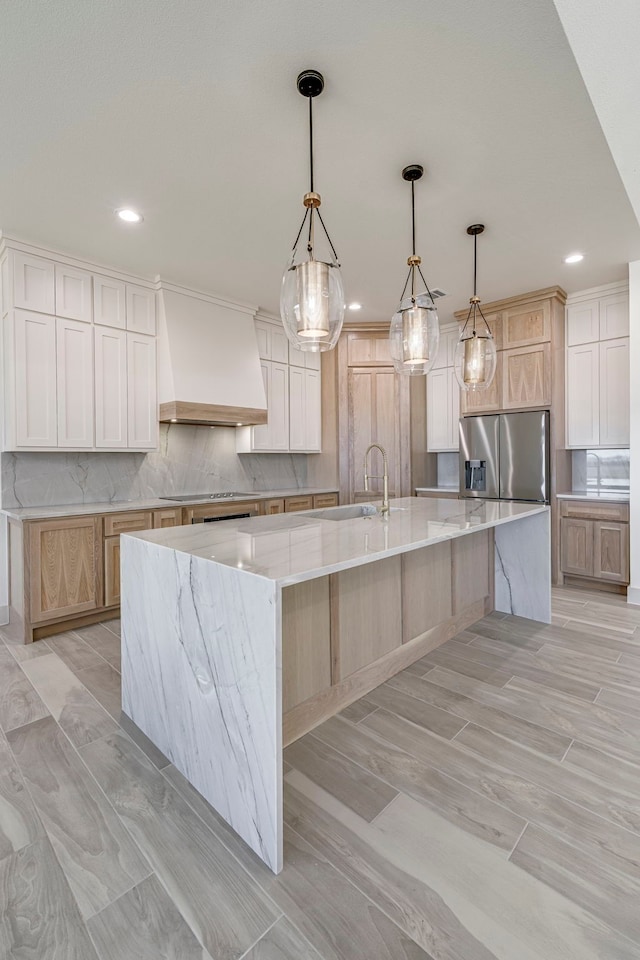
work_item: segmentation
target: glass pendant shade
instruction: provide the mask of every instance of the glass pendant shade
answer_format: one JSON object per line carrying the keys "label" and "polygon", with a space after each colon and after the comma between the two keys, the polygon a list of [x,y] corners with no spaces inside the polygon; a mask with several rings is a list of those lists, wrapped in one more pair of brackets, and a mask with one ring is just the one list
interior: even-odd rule
{"label": "glass pendant shade", "polygon": [[282,281],[280,307],[283,322],[288,339],[297,349],[308,352],[326,351],[334,348],[340,335],[344,314],[344,291],[340,270],[337,264],[316,260],[307,260],[297,264],[290,262],[285,270]]}
{"label": "glass pendant shade", "polygon": [[495,373],[497,357],[495,342],[490,334],[479,334],[475,331],[458,342],[454,357],[454,367],[456,377],[461,387],[468,391],[482,390],[488,388],[493,380]]}
{"label": "glass pendant shade", "polygon": [[390,350],[396,372],[408,375],[424,375],[432,368],[437,355],[439,340],[439,326],[437,312],[430,296],[426,293],[403,301],[391,321],[390,334]]}

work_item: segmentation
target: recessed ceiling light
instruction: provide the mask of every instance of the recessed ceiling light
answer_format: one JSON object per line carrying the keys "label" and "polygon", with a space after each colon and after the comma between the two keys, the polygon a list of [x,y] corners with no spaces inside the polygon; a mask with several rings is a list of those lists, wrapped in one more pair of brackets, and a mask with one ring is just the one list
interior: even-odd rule
{"label": "recessed ceiling light", "polygon": [[357,302],[353,302],[349,304],[348,309],[353,311],[357,311],[361,309],[363,305]]}
{"label": "recessed ceiling light", "polygon": [[122,220],[128,223],[139,223],[143,221],[143,216],[138,212],[129,208],[124,208],[116,211],[118,217]]}
{"label": "recessed ceiling light", "polygon": [[564,262],[567,264],[572,264],[580,262],[584,259],[584,255],[580,253],[574,253],[564,258]]}

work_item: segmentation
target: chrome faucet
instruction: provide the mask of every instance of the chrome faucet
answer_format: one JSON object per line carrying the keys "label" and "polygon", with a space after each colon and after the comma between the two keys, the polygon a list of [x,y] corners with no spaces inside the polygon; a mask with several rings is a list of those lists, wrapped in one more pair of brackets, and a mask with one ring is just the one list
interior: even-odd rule
{"label": "chrome faucet", "polygon": [[[373,443],[367,449],[364,456],[364,490],[369,491],[368,481],[371,479],[383,479],[383,497],[382,506],[380,511],[383,517],[388,516],[389,512],[388,466],[388,457],[383,447],[377,443]],[[370,451],[375,448],[379,450],[383,459],[383,477],[369,475],[367,472],[367,459]]]}

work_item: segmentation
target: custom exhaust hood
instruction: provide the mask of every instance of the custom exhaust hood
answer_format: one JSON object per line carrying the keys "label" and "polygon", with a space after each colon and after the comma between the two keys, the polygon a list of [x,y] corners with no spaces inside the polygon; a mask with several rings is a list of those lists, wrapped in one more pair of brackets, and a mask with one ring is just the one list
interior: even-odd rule
{"label": "custom exhaust hood", "polygon": [[267,405],[254,326],[255,308],[225,301],[159,281],[158,388],[160,421],[196,424],[233,426],[267,423]]}

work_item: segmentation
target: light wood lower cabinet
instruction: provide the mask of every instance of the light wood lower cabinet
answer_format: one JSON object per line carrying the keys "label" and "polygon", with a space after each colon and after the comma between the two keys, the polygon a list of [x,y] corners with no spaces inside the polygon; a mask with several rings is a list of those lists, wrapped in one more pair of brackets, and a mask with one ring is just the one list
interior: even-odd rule
{"label": "light wood lower cabinet", "polygon": [[329,493],[327,494],[317,494],[313,496],[313,509],[319,509],[332,507],[338,505],[338,493]]}
{"label": "light wood lower cabinet", "polygon": [[[591,519],[564,515],[561,521],[561,567],[563,574],[616,584],[625,585],[629,583],[629,523],[605,519]],[[611,505],[612,513],[616,509],[615,505]],[[570,506],[563,503],[563,508]]]}
{"label": "light wood lower cabinet", "polygon": [[106,537],[104,543],[104,581],[105,585],[104,596],[104,606],[120,605],[120,536]]}
{"label": "light wood lower cabinet", "polygon": [[285,512],[285,505],[284,498],[275,498],[277,499],[268,500],[263,503],[264,515],[273,515],[283,513]]}
{"label": "light wood lower cabinet", "polygon": [[182,507],[172,508],[153,511],[153,529],[165,528],[182,525]]}
{"label": "light wood lower cabinet", "polygon": [[289,497],[284,499],[284,508],[285,512],[295,512],[309,510],[314,507],[314,501],[312,496],[300,496],[296,497]]}
{"label": "light wood lower cabinet", "polygon": [[28,606],[31,623],[37,623],[59,617],[71,617],[94,610],[102,605],[102,581],[101,532],[99,518],[89,516],[70,519],[60,519],[29,523],[26,541],[26,559],[29,602]]}

